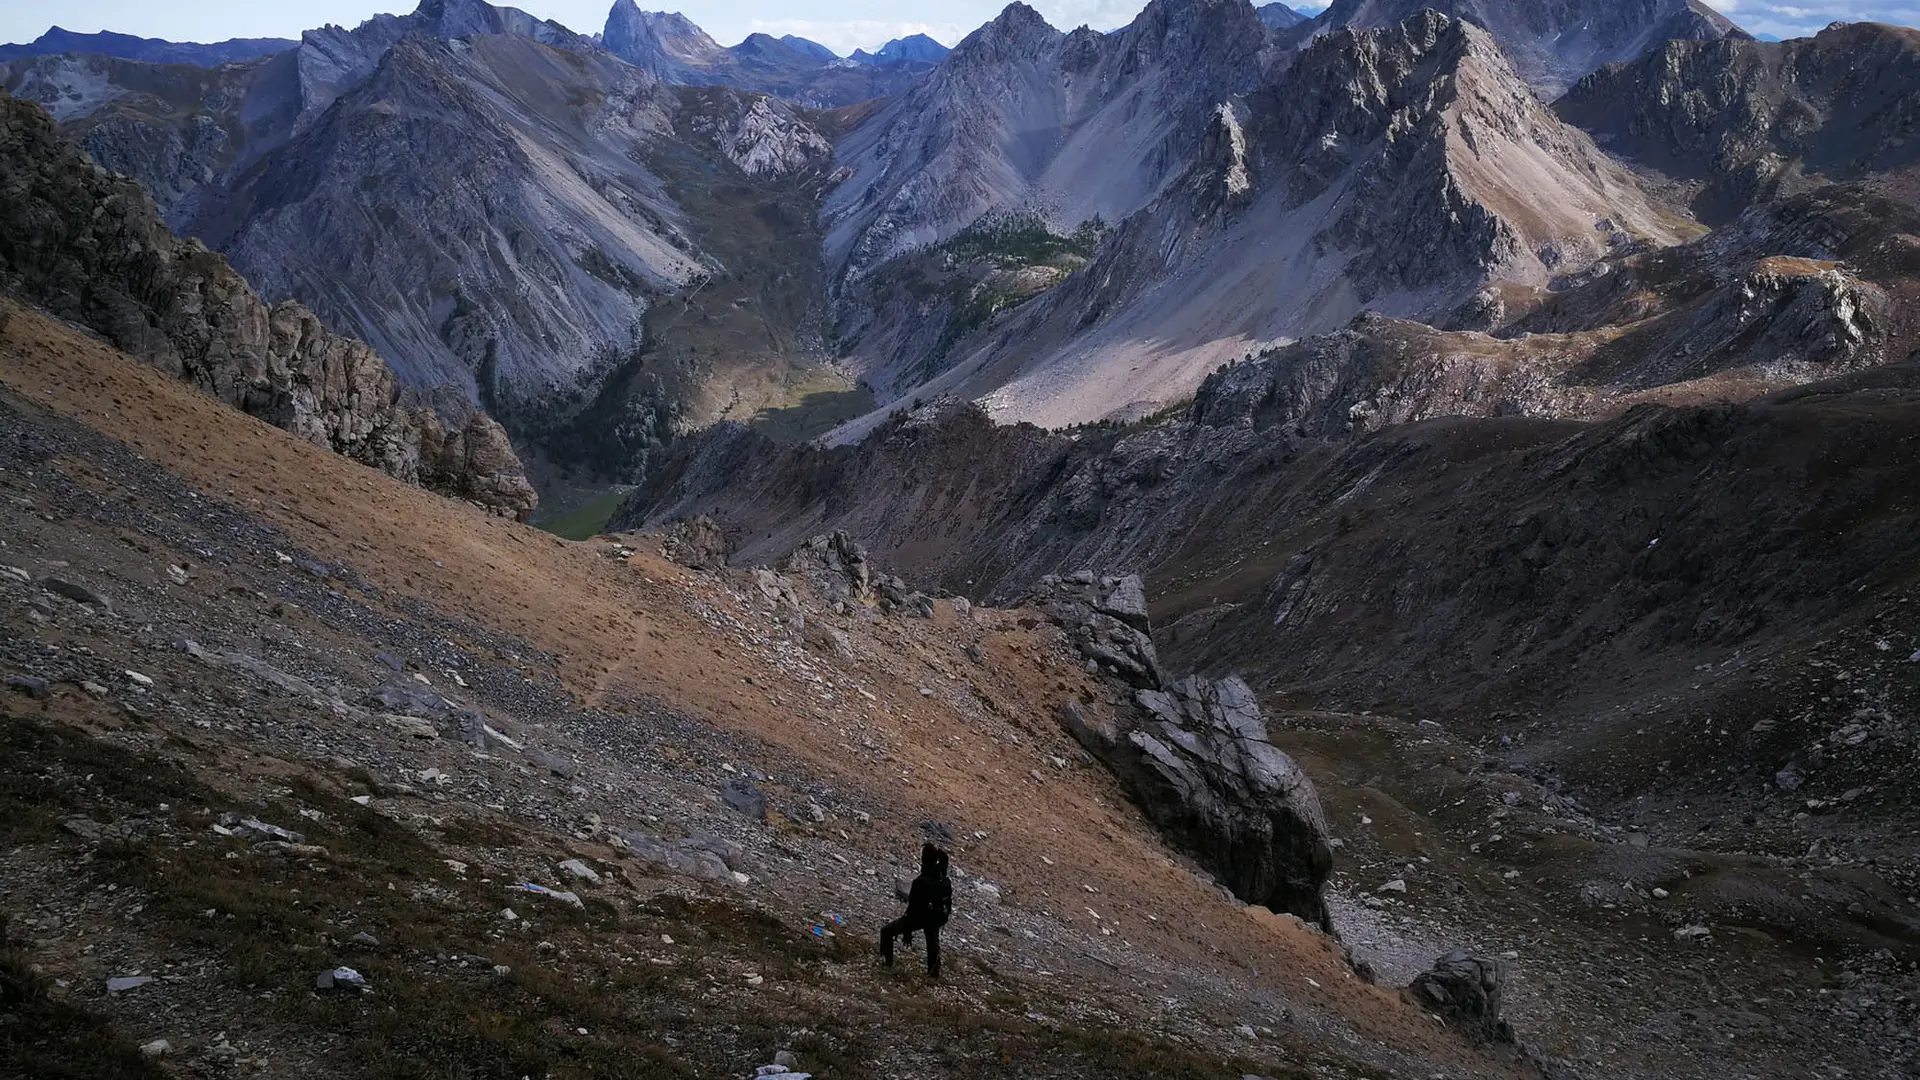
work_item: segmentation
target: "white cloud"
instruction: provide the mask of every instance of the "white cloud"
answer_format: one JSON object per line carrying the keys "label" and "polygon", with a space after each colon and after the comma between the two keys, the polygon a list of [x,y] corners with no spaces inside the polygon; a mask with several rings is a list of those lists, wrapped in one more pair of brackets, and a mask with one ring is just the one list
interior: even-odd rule
{"label": "white cloud", "polygon": [[1769,0],[1720,0],[1715,6],[1750,32],[1786,38],[1812,35],[1832,22],[1876,21],[1905,25],[1920,25],[1920,5],[1907,0],[1814,0],[1810,2],[1780,3]]}

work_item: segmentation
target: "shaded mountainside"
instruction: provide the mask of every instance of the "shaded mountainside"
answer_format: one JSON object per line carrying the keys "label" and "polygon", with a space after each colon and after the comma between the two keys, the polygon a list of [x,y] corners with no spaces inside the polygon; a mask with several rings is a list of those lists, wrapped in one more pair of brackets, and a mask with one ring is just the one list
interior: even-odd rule
{"label": "shaded mountainside", "polygon": [[1832,25],[1814,38],[1775,43],[1740,40],[1672,42],[1627,65],[1597,72],[1574,87],[1555,108],[1564,118],[1592,132],[1609,149],[1695,186],[1694,206],[1702,218],[1719,224],[1749,205],[1832,180],[1850,180],[1910,172],[1920,159],[1914,135],[1920,120],[1920,31],[1872,23]]}
{"label": "shaded mountainside", "polygon": [[1320,37],[1238,104],[1215,104],[1194,162],[1150,207],[1122,223],[1082,271],[954,350],[951,366],[914,393],[984,400],[996,417],[1053,426],[1149,413],[1191,394],[1208,370],[1266,344],[1339,328],[1363,309],[1415,319],[1439,319],[1491,287],[1538,291],[1623,252],[1697,236],[1698,228],[1537,101],[1483,29],[1430,11],[1384,30],[1340,31]]}
{"label": "shaded mountainside", "polygon": [[298,43],[290,40],[269,38],[231,39],[215,43],[180,43],[113,32],[78,33],[55,26],[31,42],[22,44],[0,44],[0,63],[28,57],[83,54],[162,64],[187,64],[210,68],[272,55],[294,48]]}
{"label": "shaded mountainside", "polygon": [[0,93],[0,209],[7,219],[0,233],[0,283],[8,293],[98,331],[116,346],[271,424],[390,474],[524,518],[535,507],[535,496],[498,423],[470,407],[447,415],[404,402],[392,371],[368,345],[333,333],[299,303],[264,304],[224,259],[196,241],[175,240],[140,185],[103,169],[61,136],[40,107]]}
{"label": "shaded mountainside", "polygon": [[1491,32],[1511,58],[1516,70],[1545,100],[1552,101],[1583,76],[1611,64],[1631,62],[1673,40],[1691,41],[1746,40],[1748,35],[1701,0],[1335,0],[1316,20],[1296,31],[1297,36],[1316,35],[1338,29],[1375,29],[1399,23],[1425,8],[1475,23]]}
{"label": "shaded mountainside", "polygon": [[171,222],[179,220],[174,208],[240,162],[256,146],[276,140],[280,121],[270,112],[259,116],[245,104],[274,77],[274,65],[266,61],[209,68],[179,63],[154,63],[97,55],[56,55],[15,60],[0,66],[0,86],[18,98],[39,102],[99,164],[142,181]]}
{"label": "shaded mountainside", "polygon": [[[1886,666],[1920,647],[1901,621],[1916,582],[1901,547],[1918,511],[1907,493],[1919,466],[1920,373],[1898,364],[1741,406],[1641,407],[1609,422],[1451,418],[1397,426],[1356,440],[1299,437],[1260,411],[1258,388],[1228,377],[1207,386],[1189,420],[1067,436],[993,425],[975,410],[903,416],[857,447],[772,451],[737,431],[682,447],[682,468],[636,494],[620,518],[630,523],[709,513],[736,535],[742,560],[786,544],[790,532],[844,527],[871,544],[876,559],[922,581],[978,596],[1016,596],[1043,574],[1084,566],[1146,569],[1165,663],[1245,673],[1264,691],[1296,704],[1436,717],[1480,739],[1504,735],[1607,800],[1638,792],[1712,789],[1720,770],[1766,778],[1856,711],[1920,703],[1920,685],[1904,677],[1856,702],[1823,703],[1826,683],[1807,683],[1798,658],[1845,643]],[[1916,752],[1912,738],[1901,736],[1821,779],[1822,798],[1863,784],[1892,785]],[[1700,727],[1729,708],[1756,730],[1726,743]],[[1635,728],[1656,730],[1660,754],[1634,754]],[[1769,784],[1741,788],[1742,805],[1767,804]]]}

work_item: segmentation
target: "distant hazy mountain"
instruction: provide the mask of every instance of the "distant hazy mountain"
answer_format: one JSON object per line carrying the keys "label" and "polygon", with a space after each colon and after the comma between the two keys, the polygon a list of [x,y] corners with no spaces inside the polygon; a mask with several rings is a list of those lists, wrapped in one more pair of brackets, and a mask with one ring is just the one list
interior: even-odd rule
{"label": "distant hazy mountain", "polygon": [[1275,2],[1256,7],[1256,13],[1267,27],[1274,30],[1284,30],[1308,21],[1309,16],[1304,15],[1283,3]]}
{"label": "distant hazy mountain", "polygon": [[[869,62],[884,66],[899,66],[911,64],[936,64],[946,57],[951,50],[925,34],[916,34],[909,37],[891,40],[870,56]],[[856,51],[855,59],[865,55],[863,51]]]}
{"label": "distant hazy mountain", "polygon": [[644,11],[632,0],[615,0],[600,40],[610,52],[670,83],[693,86],[725,86],[771,94],[814,107],[838,107],[899,93],[931,65],[902,61],[879,64],[848,63],[835,57],[829,49],[804,39],[755,34],[732,48],[722,47],[701,28],[681,14]]}
{"label": "distant hazy mountain", "polygon": [[298,42],[277,38],[233,39],[211,44],[181,43],[110,32],[87,34],[72,32],[55,25],[31,43],[0,45],[0,62],[27,57],[67,54],[91,54],[156,63],[188,64],[209,67],[271,55],[294,48]]}
{"label": "distant hazy mountain", "polygon": [[799,52],[824,62],[830,62],[839,58],[838,54],[825,45],[794,35],[785,35],[778,40]]}

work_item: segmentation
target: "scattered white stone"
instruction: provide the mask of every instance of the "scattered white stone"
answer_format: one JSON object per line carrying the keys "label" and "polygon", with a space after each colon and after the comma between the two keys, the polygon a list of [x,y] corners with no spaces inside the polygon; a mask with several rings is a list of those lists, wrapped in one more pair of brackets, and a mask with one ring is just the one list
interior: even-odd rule
{"label": "scattered white stone", "polygon": [[511,922],[516,922],[520,918],[511,907],[502,909],[500,916],[504,921]]}
{"label": "scattered white stone", "polygon": [[170,565],[167,569],[167,574],[170,580],[177,586],[184,586],[188,584],[190,579],[187,571],[176,565]]}
{"label": "scattered white stone", "polygon": [[1663,888],[1656,887],[1652,891],[1653,898],[1658,899],[1667,899],[1670,895],[1669,891]]}
{"label": "scattered white stone", "polygon": [[594,870],[580,859],[569,859],[559,863],[559,869],[570,876],[596,886],[602,884],[602,877]]}
{"label": "scattered white stone", "polygon": [[152,688],[155,684],[152,678],[140,672],[128,669],[124,674],[129,681],[142,688]]}
{"label": "scattered white stone", "polygon": [[92,681],[83,681],[81,685],[81,689],[90,696],[97,698],[105,697],[109,692],[108,688]]}
{"label": "scattered white stone", "polygon": [[156,1039],[141,1046],[140,1051],[145,1057],[158,1059],[165,1056],[172,1052],[173,1046],[167,1039]]}
{"label": "scattered white stone", "polygon": [[1690,925],[1674,931],[1674,937],[1680,941],[1697,941],[1711,937],[1713,933],[1709,927],[1702,925]]}
{"label": "scattered white stone", "polygon": [[1408,891],[1408,887],[1407,882],[1403,879],[1393,879],[1379,886],[1377,892],[1392,892],[1404,894]]}
{"label": "scattered white stone", "polygon": [[364,807],[369,806],[372,800],[372,796],[363,794],[352,797],[350,801],[356,804]]}

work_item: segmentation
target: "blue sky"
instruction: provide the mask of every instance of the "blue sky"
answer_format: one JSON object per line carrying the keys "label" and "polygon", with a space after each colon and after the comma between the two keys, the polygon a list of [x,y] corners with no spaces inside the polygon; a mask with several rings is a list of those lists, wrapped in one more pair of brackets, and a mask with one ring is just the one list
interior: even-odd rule
{"label": "blue sky", "polygon": [[[50,19],[71,30],[87,32],[106,29],[176,40],[210,40],[238,36],[297,37],[300,30],[333,22],[351,26],[378,11],[409,11],[416,0],[282,0],[276,4],[249,0],[65,0],[57,5],[0,0],[0,41],[26,41],[45,31]],[[950,45],[999,11],[1002,0],[923,0],[907,6],[896,0],[641,0],[643,7],[672,6],[699,23],[726,45],[752,32],[795,33],[821,41],[843,53],[915,32],[925,32]],[[1755,33],[1786,37],[1806,35],[1835,20],[1877,20],[1920,26],[1920,0],[1721,0],[1715,5]],[[1084,23],[1104,30],[1125,24],[1143,5],[1142,0],[1032,0],[1051,22],[1066,29]],[[586,33],[601,27],[611,0],[520,0],[517,5]],[[1302,11],[1318,10],[1325,2],[1299,4]]]}

